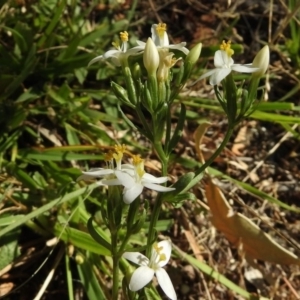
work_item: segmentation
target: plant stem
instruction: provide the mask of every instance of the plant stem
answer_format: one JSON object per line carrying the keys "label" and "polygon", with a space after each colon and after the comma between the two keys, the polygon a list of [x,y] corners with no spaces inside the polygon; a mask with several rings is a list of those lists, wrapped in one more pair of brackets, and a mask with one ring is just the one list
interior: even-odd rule
{"label": "plant stem", "polygon": [[155,227],[158,220],[159,215],[163,200],[163,197],[159,194],[156,199],[150,221],[149,229],[148,233],[147,242],[146,256],[149,257],[151,256],[151,251],[154,238],[155,234]]}
{"label": "plant stem", "polygon": [[113,279],[112,296],[112,300],[118,300],[119,284],[119,260],[120,260],[117,247],[117,232],[112,232],[111,238],[112,248],[113,267]]}

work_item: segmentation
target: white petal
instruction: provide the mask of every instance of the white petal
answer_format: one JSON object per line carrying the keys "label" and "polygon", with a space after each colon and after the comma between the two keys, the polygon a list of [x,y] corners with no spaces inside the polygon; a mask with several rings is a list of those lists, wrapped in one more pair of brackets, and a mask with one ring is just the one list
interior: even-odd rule
{"label": "white petal", "polygon": [[166,32],[163,33],[163,37],[164,38],[160,39],[160,43],[161,47],[166,47],[166,49],[169,45],[169,41],[168,36]]}
{"label": "white petal", "polygon": [[118,185],[122,185],[122,183],[116,178],[114,179],[106,179],[102,180],[102,183],[105,185],[111,186]]}
{"label": "white petal", "polygon": [[222,81],[231,71],[231,69],[229,68],[224,68],[220,69],[216,69],[215,73],[211,75],[211,76],[209,81],[210,85],[216,85]]}
{"label": "white petal", "polygon": [[88,66],[89,66],[96,62],[100,61],[104,59],[104,56],[102,55],[100,56],[98,56],[91,60],[88,64]]}
{"label": "white petal", "polygon": [[81,172],[85,175],[86,175],[93,177],[98,177],[107,175],[115,173],[114,172],[114,171],[110,169],[96,168],[98,169],[91,169],[86,172]]}
{"label": "white petal", "polygon": [[142,41],[138,40],[135,42],[139,45],[137,46],[141,46],[141,47],[145,48],[146,43]]}
{"label": "white petal", "polygon": [[130,164],[122,164],[121,167],[122,171],[123,169],[127,169],[134,170],[134,166]]}
{"label": "white petal", "polygon": [[162,268],[159,268],[155,273],[156,276],[159,284],[162,289],[167,296],[172,300],[177,300],[176,292],[175,291],[172,283],[169,276],[166,271]]}
{"label": "white petal", "polygon": [[137,47],[130,48],[130,49],[126,51],[126,55],[137,55],[142,53],[142,52],[145,48],[145,46],[135,46]]}
{"label": "white petal", "polygon": [[156,46],[160,46],[160,39],[158,35],[156,30],[157,26],[157,24],[153,24],[151,28],[151,37]]}
{"label": "white petal", "polygon": [[135,183],[135,185],[130,188],[124,188],[123,195],[123,200],[126,204],[130,204],[131,203],[142,193],[143,189],[143,185],[139,183]]}
{"label": "white petal", "polygon": [[149,189],[154,190],[160,192],[167,192],[175,190],[175,188],[162,186],[157,184],[151,183],[143,182],[143,186]]}
{"label": "white petal", "polygon": [[158,242],[157,246],[159,247],[163,247],[162,253],[165,255],[166,259],[162,261],[161,261],[157,264],[161,267],[165,266],[169,261],[171,256],[172,249],[172,245],[170,241],[169,240],[166,240]]}
{"label": "white petal", "polygon": [[167,176],[161,177],[156,177],[151,174],[147,173],[145,173],[142,178],[143,181],[153,183],[164,183],[168,181],[168,177]]}
{"label": "white petal", "polygon": [[182,42],[182,43],[174,45],[172,44],[167,47],[167,48],[172,49],[180,50],[181,51],[185,54],[187,55],[189,52],[189,50],[185,47],[183,47],[187,44],[184,42]]}
{"label": "white petal", "polygon": [[120,53],[124,53],[123,52],[119,50],[113,49],[114,50],[110,50],[106,52],[103,56],[106,60],[107,59],[113,56],[115,56],[115,57],[119,55]]}
{"label": "white petal", "polygon": [[121,256],[124,258],[132,262],[141,266],[147,266],[149,262],[149,259],[145,256],[142,254],[138,252],[126,252]]}
{"label": "white petal", "polygon": [[135,185],[135,181],[133,177],[125,172],[126,171],[115,171],[115,174],[118,179],[124,187],[129,188],[130,188]]}
{"label": "white petal", "polygon": [[146,266],[142,266],[137,269],[134,272],[131,278],[129,285],[129,289],[133,291],[137,291],[139,290],[148,284],[152,279],[154,275],[154,270]]}
{"label": "white petal", "polygon": [[225,51],[219,50],[215,52],[214,59],[214,64],[216,68],[221,68],[223,67],[225,63],[224,62],[224,57],[223,53],[224,51],[226,55],[227,55]]}
{"label": "white petal", "polygon": [[205,73],[201,75],[197,81],[192,84],[194,84],[200,80],[207,77],[211,76],[213,74],[219,70],[217,69],[213,69],[211,70],[210,70]]}
{"label": "white petal", "polygon": [[232,65],[231,69],[238,72],[245,73],[252,73],[259,70],[259,68],[252,67],[251,65],[243,65],[235,64],[233,65]]}

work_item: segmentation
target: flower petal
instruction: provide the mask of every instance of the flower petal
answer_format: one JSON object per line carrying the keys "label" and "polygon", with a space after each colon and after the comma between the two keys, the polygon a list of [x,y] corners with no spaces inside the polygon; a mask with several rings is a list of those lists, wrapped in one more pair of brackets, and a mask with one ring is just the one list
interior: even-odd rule
{"label": "flower petal", "polygon": [[181,51],[185,54],[187,55],[189,52],[189,50],[185,47],[184,47],[186,44],[186,42],[182,42],[178,44],[172,44],[165,48],[174,49]]}
{"label": "flower petal", "polygon": [[160,192],[167,192],[175,190],[175,188],[162,186],[157,184],[145,182],[142,182],[144,187],[148,187],[146,188]]}
{"label": "flower petal", "polygon": [[232,65],[231,69],[238,72],[245,73],[251,73],[255,72],[259,70],[259,68],[254,67],[250,65],[243,65],[236,64]]}
{"label": "flower petal", "polygon": [[129,188],[124,188],[123,195],[123,200],[126,204],[130,204],[131,203],[142,193],[143,189],[143,185],[139,183],[135,183],[134,186],[133,186]]}
{"label": "flower petal", "polygon": [[177,300],[176,291],[175,293],[174,287],[169,276],[166,271],[162,268],[159,268],[155,273],[156,276],[159,284],[162,289],[167,296],[172,300]]}
{"label": "flower petal", "polygon": [[167,176],[161,177],[156,177],[151,174],[147,173],[145,173],[142,178],[143,181],[153,183],[157,183],[159,184],[164,183],[168,181],[168,177]]}
{"label": "flower petal", "polygon": [[104,56],[103,55],[99,55],[101,56],[98,56],[91,60],[88,64],[88,66],[89,66],[95,63],[96,62],[103,60],[104,60]]}
{"label": "flower petal", "polygon": [[146,43],[142,41],[138,40],[135,42],[139,45],[137,46],[143,46],[141,47],[145,48]]}
{"label": "flower petal", "polygon": [[121,256],[124,258],[132,262],[141,266],[147,266],[149,262],[149,259],[145,256],[142,254],[138,252],[126,252]]}
{"label": "flower petal", "polygon": [[171,256],[172,249],[172,245],[170,241],[169,240],[165,240],[157,243],[157,245],[159,248],[161,247],[164,249],[160,252],[164,254],[166,259],[157,263],[161,267],[165,266],[169,261]]}
{"label": "flower petal", "polygon": [[210,85],[216,85],[222,81],[229,73],[230,75],[231,69],[229,68],[222,68],[220,69],[214,69],[216,70],[214,74],[212,74],[209,81]]}
{"label": "flower petal", "polygon": [[158,25],[157,24],[153,24],[151,27],[151,37],[156,46],[160,46],[160,39],[156,29]]}
{"label": "flower petal", "polygon": [[135,185],[135,181],[133,177],[130,175],[122,171],[115,171],[115,174],[118,179],[124,187],[129,188],[130,188]]}
{"label": "flower petal", "polygon": [[194,82],[193,85],[197,82],[202,79],[210,76],[219,70],[217,69],[214,69],[210,70],[200,76],[199,79]]}
{"label": "flower petal", "polygon": [[132,291],[137,291],[139,290],[149,283],[152,279],[154,275],[154,270],[146,266],[142,266],[137,269],[136,269],[132,275],[129,285],[129,289]]}
{"label": "flower petal", "polygon": [[226,67],[230,68],[230,66],[234,63],[233,59],[229,56],[228,56],[227,52],[222,50],[219,50],[215,52],[214,60],[214,64],[216,68],[221,68]]}
{"label": "flower petal", "polygon": [[107,59],[113,56],[116,57],[120,54],[123,53],[121,50],[111,49],[113,50],[110,50],[105,53],[104,53],[103,57],[106,59]]}
{"label": "flower petal", "polygon": [[85,172],[81,172],[85,175],[87,175],[93,177],[99,177],[111,174],[115,173],[114,172],[114,170],[110,169],[98,168],[94,168],[96,169],[91,169]]}
{"label": "flower petal", "polygon": [[122,183],[116,178],[112,179],[103,179],[102,182],[104,185],[113,186],[118,185],[122,185]]}

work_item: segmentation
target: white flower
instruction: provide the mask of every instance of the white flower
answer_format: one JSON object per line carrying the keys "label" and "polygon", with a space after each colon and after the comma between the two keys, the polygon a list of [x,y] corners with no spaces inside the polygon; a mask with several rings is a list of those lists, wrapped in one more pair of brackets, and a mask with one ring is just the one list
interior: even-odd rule
{"label": "white flower", "polygon": [[[160,23],[158,24],[153,24],[151,28],[152,38],[152,39],[158,50],[163,49],[173,49],[181,51],[185,54],[187,55],[190,51],[185,47],[186,43],[182,42],[178,44],[169,44],[169,41],[168,36],[166,30],[166,24],[164,23]],[[146,43],[141,41],[136,41],[139,46],[135,47],[137,49],[144,50]]]}
{"label": "white flower", "polygon": [[108,185],[116,185],[120,184],[124,186],[123,195],[123,199],[126,204],[132,203],[142,192],[144,187],[157,191],[162,192],[166,192],[174,190],[174,188],[172,188],[159,185],[168,181],[168,177],[156,177],[144,171],[144,161],[138,156],[133,156],[133,165],[122,165],[122,170],[116,170],[114,173],[117,179],[102,180],[102,183]]}
{"label": "white flower", "polygon": [[226,44],[224,40],[221,46],[221,50],[215,51],[214,61],[215,69],[209,71],[201,76],[197,81],[206,77],[210,76],[209,81],[210,85],[216,85],[219,83],[227,76],[232,72],[230,71],[235,71],[243,73],[252,73],[260,69],[255,67],[250,64],[247,65],[235,64],[231,57],[234,52],[230,47],[230,41]]}
{"label": "white flower", "polygon": [[142,50],[135,47],[130,49],[128,49],[128,33],[125,31],[120,33],[120,38],[122,42],[121,46],[116,42],[113,43],[113,46],[116,48],[108,51],[102,55],[96,57],[89,62],[88,66],[96,62],[103,60],[111,59],[112,63],[116,66],[121,66],[123,61],[126,61],[129,56],[132,55],[136,54]]}
{"label": "white flower", "polygon": [[[124,145],[116,145],[115,148],[115,152],[110,152],[105,155],[105,160],[107,164],[107,168],[93,168],[85,172],[81,173],[84,174],[77,178],[77,181],[84,180],[90,180],[96,178],[101,178],[103,177],[107,179],[114,179],[115,175],[114,174],[115,170],[122,170],[122,168],[126,168],[126,169],[131,166],[126,164],[121,164],[124,152],[126,151],[126,146]],[[119,185],[122,183],[118,182],[118,184],[113,184],[115,185]],[[114,166],[114,162],[115,160],[116,167]]]}
{"label": "white flower", "polygon": [[176,300],[177,298],[173,285],[168,274],[163,268],[168,262],[170,258],[171,254],[171,241],[162,241],[154,244],[152,250],[150,260],[145,256],[138,252],[125,252],[123,255],[124,258],[134,263],[139,265],[140,267],[136,269],[132,275],[129,285],[130,290],[134,291],[138,291],[149,283],[152,279],[155,274],[159,284],[166,295],[172,300]]}

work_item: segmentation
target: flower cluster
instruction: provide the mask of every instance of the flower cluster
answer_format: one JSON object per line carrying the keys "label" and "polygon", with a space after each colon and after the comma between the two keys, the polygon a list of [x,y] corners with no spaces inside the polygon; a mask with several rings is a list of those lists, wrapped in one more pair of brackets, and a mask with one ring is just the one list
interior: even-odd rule
{"label": "flower cluster", "polygon": [[[84,173],[76,180],[89,180],[95,178],[101,178],[98,185],[104,185],[111,186],[120,185],[124,186],[123,195],[123,199],[126,204],[132,203],[142,192],[144,187],[160,192],[166,192],[173,191],[174,188],[162,186],[161,184],[167,182],[168,177],[156,177],[144,171],[144,160],[139,157],[128,152],[125,145],[115,145],[115,152],[109,152],[106,156],[107,168],[93,168]],[[132,164],[121,164],[125,152],[132,157]]]}
{"label": "flower cluster", "polygon": [[148,71],[147,64],[153,65],[157,64],[155,71],[157,70],[159,78],[163,81],[167,79],[169,69],[181,58],[177,59],[173,58],[174,54],[168,50],[178,50],[182,52],[186,55],[189,53],[189,50],[185,47],[186,43],[182,42],[178,44],[170,44],[168,36],[166,30],[166,23],[160,23],[158,24],[153,24],[151,30],[152,35],[149,39],[154,43],[149,44],[142,41],[137,40],[137,46],[132,48],[128,49],[128,33],[125,31],[120,33],[120,38],[122,43],[120,47],[119,42],[114,42],[113,45],[115,49],[108,51],[102,55],[96,57],[90,61],[89,65],[99,61],[106,60],[110,59],[115,66],[120,66],[127,62],[127,59],[131,56],[141,54],[146,51],[148,46],[151,52],[147,61],[143,60]]}

